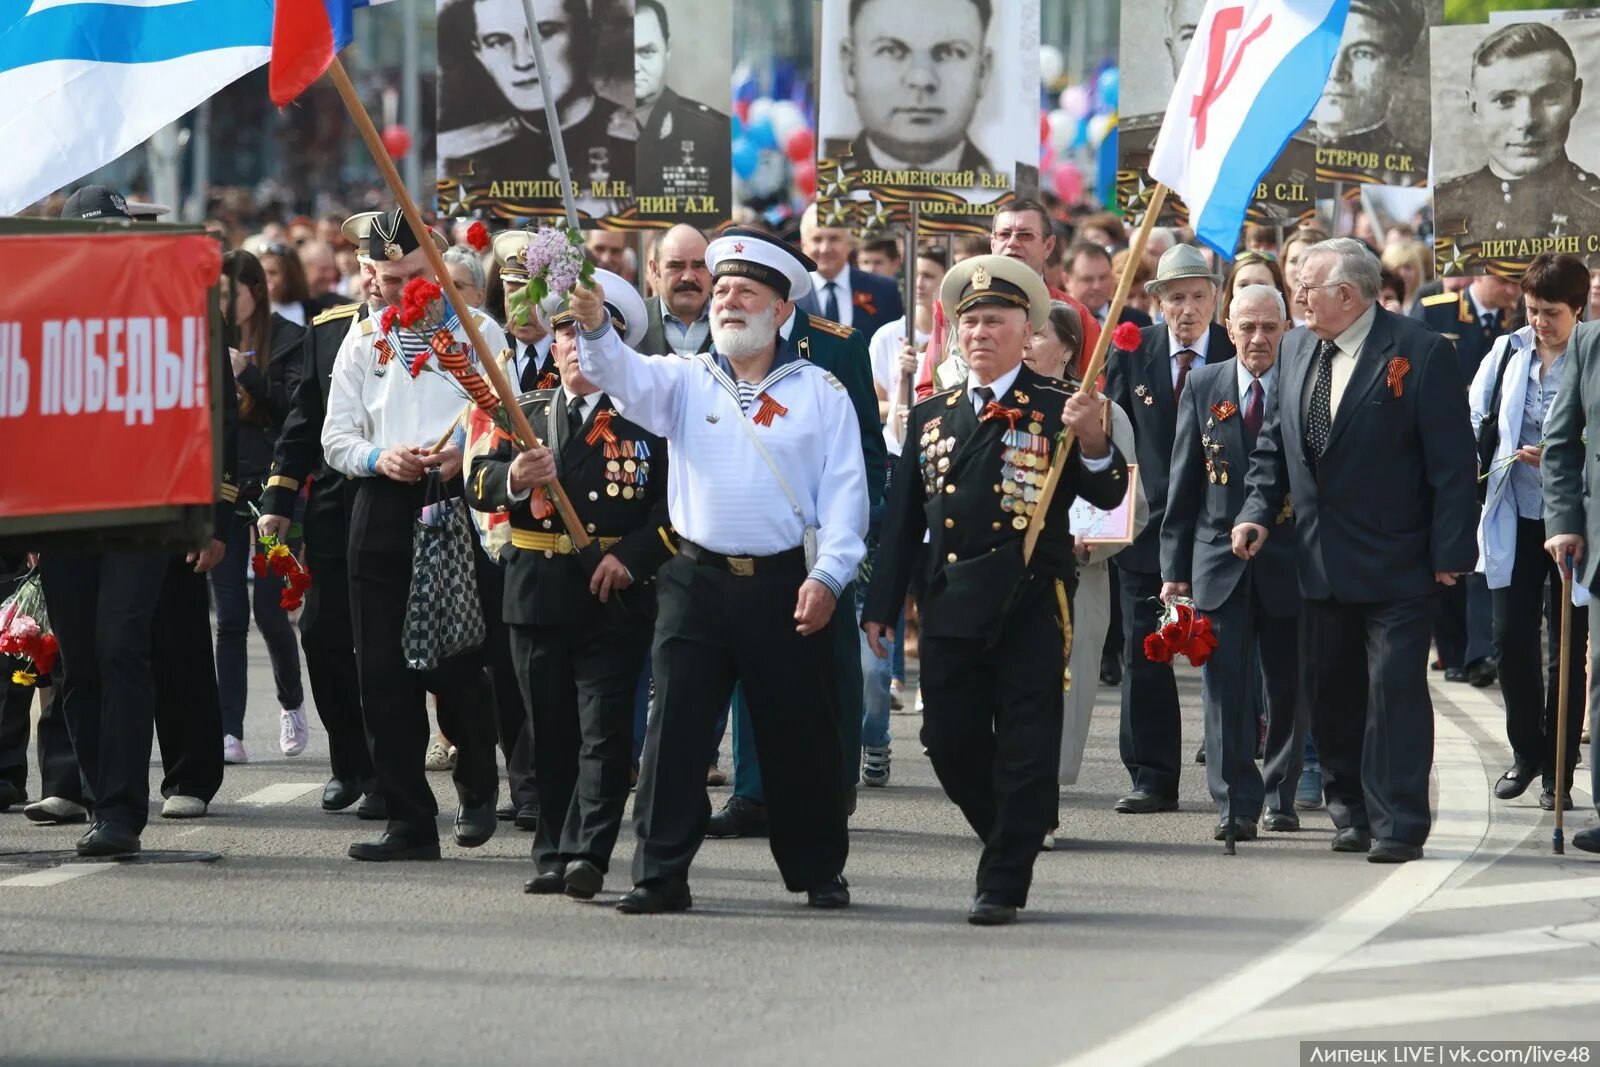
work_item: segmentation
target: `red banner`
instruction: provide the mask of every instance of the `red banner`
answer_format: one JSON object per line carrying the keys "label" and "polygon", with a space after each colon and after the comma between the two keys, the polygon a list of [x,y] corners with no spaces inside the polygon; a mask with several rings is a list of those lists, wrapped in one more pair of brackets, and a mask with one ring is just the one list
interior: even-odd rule
{"label": "red banner", "polygon": [[215,494],[211,415],[208,292],[220,275],[220,249],[207,235],[131,234],[4,235],[0,240],[0,517],[211,503]]}

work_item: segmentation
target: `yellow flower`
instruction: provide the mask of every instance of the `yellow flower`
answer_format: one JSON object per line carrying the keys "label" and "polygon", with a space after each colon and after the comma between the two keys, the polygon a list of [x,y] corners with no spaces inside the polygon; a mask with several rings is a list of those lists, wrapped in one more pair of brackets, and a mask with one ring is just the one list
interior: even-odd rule
{"label": "yellow flower", "polygon": [[13,684],[24,687],[33,687],[37,681],[37,674],[26,670],[19,669],[14,672],[11,679]]}
{"label": "yellow flower", "polygon": [[267,554],[269,558],[282,558],[290,555],[290,551],[287,545],[279,543],[270,548]]}

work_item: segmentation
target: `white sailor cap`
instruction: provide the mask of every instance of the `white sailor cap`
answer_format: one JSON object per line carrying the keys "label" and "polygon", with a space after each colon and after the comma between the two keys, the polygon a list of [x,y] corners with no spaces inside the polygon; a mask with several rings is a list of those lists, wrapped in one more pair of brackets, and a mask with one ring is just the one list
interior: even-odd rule
{"label": "white sailor cap", "polygon": [[[636,347],[643,339],[648,323],[646,305],[636,289],[619,275],[597,267],[593,273],[593,283],[602,290],[604,307],[628,347]],[[558,309],[549,319],[552,330],[570,324],[574,318],[563,296]]]}
{"label": "white sailor cap", "polygon": [[532,236],[526,229],[511,229],[494,234],[491,245],[492,252],[500,267],[500,278],[503,284],[520,285],[527,282],[530,276],[522,258]]}
{"label": "white sailor cap", "polygon": [[748,277],[775,290],[781,300],[796,301],[811,292],[811,272],[817,269],[816,263],[809,257],[781,239],[758,230],[734,226],[709,243],[706,254],[706,264],[713,278],[729,275]]}
{"label": "white sailor cap", "polygon": [[383,213],[378,211],[365,211],[350,216],[341,224],[341,232],[344,238],[355,247],[358,260],[371,261],[367,248],[367,240],[370,232],[372,220]]}

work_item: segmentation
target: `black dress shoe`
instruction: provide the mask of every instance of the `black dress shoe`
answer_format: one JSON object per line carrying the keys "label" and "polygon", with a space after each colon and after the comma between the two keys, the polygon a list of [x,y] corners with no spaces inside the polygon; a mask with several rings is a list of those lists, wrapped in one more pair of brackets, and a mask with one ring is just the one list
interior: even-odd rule
{"label": "black dress shoe", "polygon": [[351,859],[372,862],[415,860],[440,860],[440,846],[437,838],[418,835],[409,835],[402,832],[387,831],[375,841],[353,843],[347,852]]}
{"label": "black dress shoe", "polygon": [[514,803],[508,802],[497,806],[495,812],[497,820],[502,821],[512,821],[516,815],[518,810]]}
{"label": "black dress shoe", "polygon": [[520,831],[533,832],[537,830],[540,813],[539,807],[535,804],[520,806],[516,811],[514,822],[515,827]]}
{"label": "black dress shoe", "polygon": [[835,876],[832,880],[819,887],[807,891],[807,906],[820,909],[840,909],[848,907],[850,903],[850,895],[847,881],[841,876]]}
{"label": "black dress shoe", "polygon": [[77,855],[84,857],[117,857],[138,855],[141,849],[140,835],[110,822],[97,822],[79,840],[76,845]]}
{"label": "black dress shoe", "polygon": [[730,797],[721,810],[711,816],[707,823],[706,836],[711,838],[765,837],[769,833],[765,806],[735,794]]}
{"label": "black dress shoe", "polygon": [[454,835],[457,845],[464,848],[475,848],[487,843],[493,836],[497,828],[497,819],[494,804],[485,804],[476,807],[460,806],[457,812],[454,825]]}
{"label": "black dress shoe", "polygon": [[1361,827],[1345,827],[1336,831],[1332,844],[1332,850],[1336,852],[1351,853],[1366,853],[1372,848],[1372,839],[1369,829]]}
{"label": "black dress shoe", "polygon": [[361,799],[361,790],[358,785],[333,777],[327,782],[322,795],[321,806],[324,811],[343,811]]}
{"label": "black dress shoe", "polygon": [[1017,906],[1002,901],[998,896],[981,891],[975,898],[967,916],[967,922],[972,925],[981,926],[995,926],[1006,925],[1016,922]]}
{"label": "black dress shoe", "polygon": [[682,882],[638,884],[617,903],[616,910],[620,913],[632,915],[688,911],[692,906],[692,898],[688,885]]}
{"label": "black dress shoe", "polygon": [[[1547,788],[1542,790],[1539,800],[1539,807],[1546,811],[1555,811],[1555,797],[1553,788]],[[1563,799],[1563,811],[1569,811],[1574,809],[1574,803],[1570,792],[1566,792]]]}
{"label": "black dress shoe", "polygon": [[1478,688],[1486,688],[1495,684],[1497,680],[1497,669],[1495,663],[1488,658],[1478,661],[1468,666],[1465,671],[1465,679],[1469,685]]}
{"label": "black dress shoe", "polygon": [[603,887],[604,875],[594,863],[585,859],[576,859],[566,865],[564,877],[564,891],[567,896],[577,899],[585,900],[592,899]]}
{"label": "black dress shoe", "polygon": [[524,893],[538,895],[554,895],[563,893],[565,889],[565,882],[563,874],[559,872],[544,872],[524,882]]}
{"label": "black dress shoe", "polygon": [[8,811],[10,807],[22,803],[26,798],[25,792],[9,781],[0,781],[0,812]]}
{"label": "black dress shoe", "polygon": [[[1259,838],[1257,822],[1241,818],[1233,820],[1235,827],[1235,841],[1253,841]],[[1214,840],[1226,841],[1228,820],[1220,820],[1214,832]]]}
{"label": "black dress shoe", "polygon": [[1193,759],[1194,763],[1205,766],[1206,760],[1205,748],[1202,740],[1196,750]]}
{"label": "black dress shoe", "polygon": [[1570,839],[1572,845],[1579,850],[1592,853],[1600,853],[1600,826],[1593,826],[1577,832]]}
{"label": "black dress shoe", "polygon": [[1116,801],[1115,812],[1129,814],[1145,814],[1179,810],[1178,798],[1159,795],[1142,790],[1135,790]]}
{"label": "black dress shoe", "polygon": [[1517,762],[1494,783],[1493,791],[1496,798],[1504,800],[1513,799],[1520,796],[1527,790],[1538,771],[1537,767],[1519,762]]}
{"label": "black dress shoe", "polygon": [[382,794],[373,789],[366,792],[356,810],[356,814],[359,819],[370,821],[386,821],[388,817],[387,804]]}
{"label": "black dress shoe", "polygon": [[1123,670],[1120,662],[1113,660],[1102,662],[1099,676],[1101,684],[1110,687],[1120,686],[1123,675]]}
{"label": "black dress shoe", "polygon": [[1294,832],[1300,830],[1300,821],[1297,814],[1291,811],[1269,811],[1262,817],[1261,828],[1270,832]]}
{"label": "black dress shoe", "polygon": [[1468,681],[1466,669],[1458,667],[1447,667],[1444,671],[1444,677],[1446,681],[1459,683]]}
{"label": "black dress shoe", "polygon": [[1405,844],[1397,841],[1379,840],[1372,847],[1367,856],[1368,862],[1375,863],[1396,864],[1420,859],[1424,856],[1422,846]]}

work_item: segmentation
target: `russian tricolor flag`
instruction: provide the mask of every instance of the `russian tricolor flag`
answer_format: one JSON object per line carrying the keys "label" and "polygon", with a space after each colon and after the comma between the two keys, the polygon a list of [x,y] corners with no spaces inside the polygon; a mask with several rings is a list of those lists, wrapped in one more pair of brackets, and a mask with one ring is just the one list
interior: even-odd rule
{"label": "russian tricolor flag", "polygon": [[268,91],[274,104],[281,107],[292,101],[327,71],[337,53],[350,43],[352,36],[352,14],[355,9],[383,3],[388,0],[276,0],[274,15]]}
{"label": "russian tricolor flag", "polygon": [[1177,193],[1188,205],[1196,235],[1225,258],[1233,257],[1248,206],[1260,179],[1312,111],[1323,90],[1340,44],[1350,0],[1208,0],[1181,70],[1148,166],[1151,175]]}

